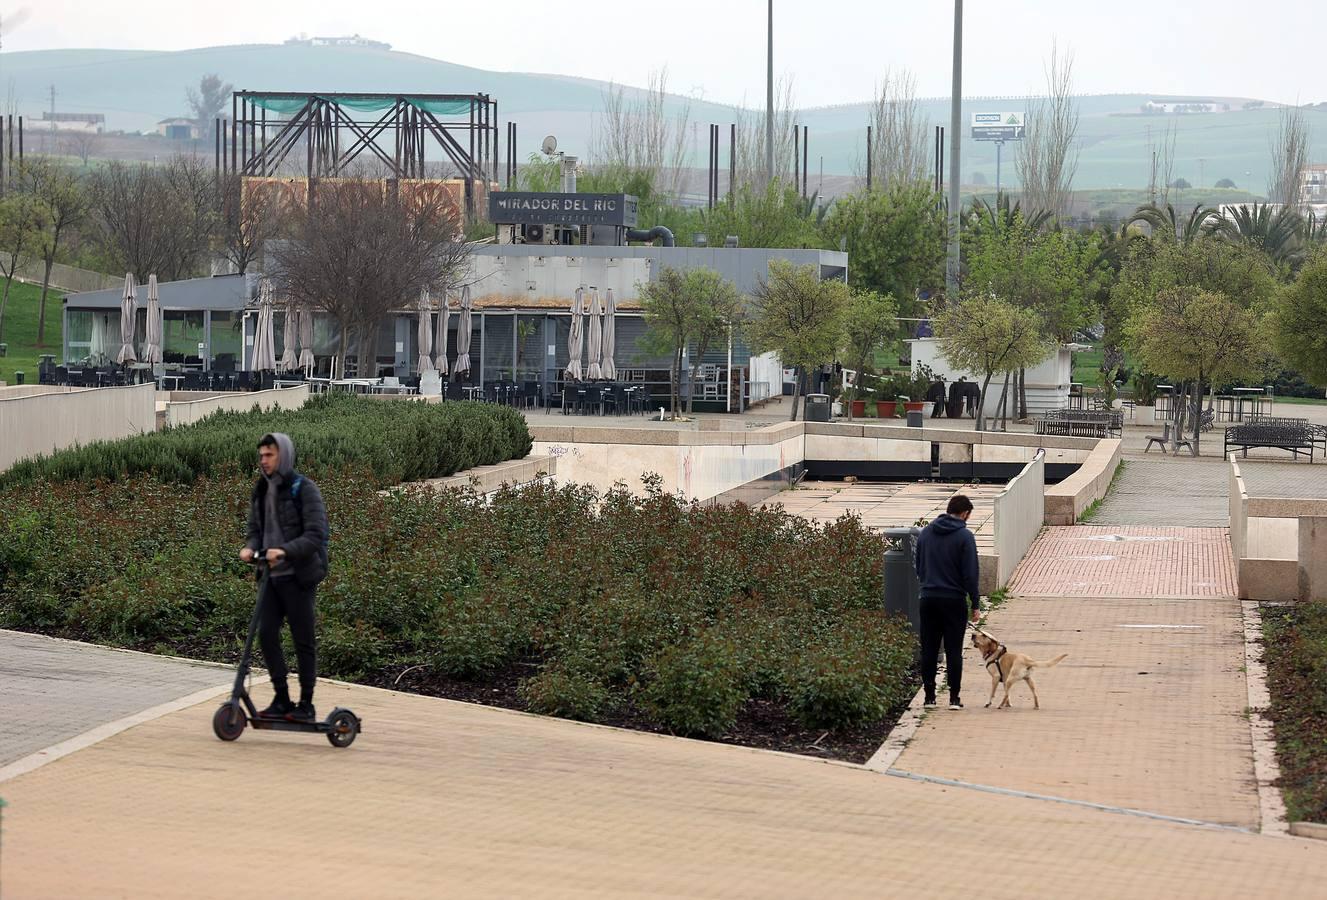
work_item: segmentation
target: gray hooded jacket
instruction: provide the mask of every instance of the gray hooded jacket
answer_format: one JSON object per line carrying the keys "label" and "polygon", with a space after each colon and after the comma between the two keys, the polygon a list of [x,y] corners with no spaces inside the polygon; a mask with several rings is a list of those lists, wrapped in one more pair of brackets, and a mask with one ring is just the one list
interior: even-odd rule
{"label": "gray hooded jacket", "polygon": [[289,437],[281,432],[264,436],[275,441],[280,452],[278,471],[258,479],[252,494],[246,546],[253,550],[278,548],[285,551],[286,559],[272,567],[272,577],[294,577],[304,587],[315,585],[326,576],[328,525],[324,503],[317,485],[295,470],[295,448]]}

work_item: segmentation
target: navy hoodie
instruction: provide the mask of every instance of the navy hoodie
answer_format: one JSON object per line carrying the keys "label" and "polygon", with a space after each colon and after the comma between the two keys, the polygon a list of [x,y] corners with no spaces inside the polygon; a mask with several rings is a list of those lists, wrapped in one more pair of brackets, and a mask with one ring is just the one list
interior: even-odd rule
{"label": "navy hoodie", "polygon": [[922,530],[918,540],[915,563],[921,586],[921,597],[945,598],[962,600],[970,596],[974,609],[979,602],[978,559],[975,538],[962,519],[948,514],[942,514]]}

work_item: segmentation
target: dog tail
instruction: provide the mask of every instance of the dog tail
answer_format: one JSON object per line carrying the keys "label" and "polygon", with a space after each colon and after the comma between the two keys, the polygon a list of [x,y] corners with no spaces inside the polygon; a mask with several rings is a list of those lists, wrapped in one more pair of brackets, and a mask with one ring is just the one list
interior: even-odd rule
{"label": "dog tail", "polygon": [[1034,661],[1029,661],[1028,668],[1049,668],[1057,665],[1069,656],[1067,653],[1062,653],[1048,662]]}

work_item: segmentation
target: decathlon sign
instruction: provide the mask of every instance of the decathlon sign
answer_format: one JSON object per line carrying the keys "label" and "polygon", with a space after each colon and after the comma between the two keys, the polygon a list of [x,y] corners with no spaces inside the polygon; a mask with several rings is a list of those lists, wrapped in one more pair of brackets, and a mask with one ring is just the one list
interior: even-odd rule
{"label": "decathlon sign", "polygon": [[1023,112],[995,112],[993,113],[974,113],[971,118],[971,136],[974,140],[997,141],[1017,141],[1023,139],[1025,121]]}

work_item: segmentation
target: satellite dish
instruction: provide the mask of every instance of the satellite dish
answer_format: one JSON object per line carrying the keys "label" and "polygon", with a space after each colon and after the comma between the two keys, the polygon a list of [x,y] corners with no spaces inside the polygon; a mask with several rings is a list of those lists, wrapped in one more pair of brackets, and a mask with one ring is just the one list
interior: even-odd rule
{"label": "satellite dish", "polygon": [[554,135],[548,135],[543,139],[542,146],[542,152],[547,155],[553,155],[557,149],[557,141]]}

